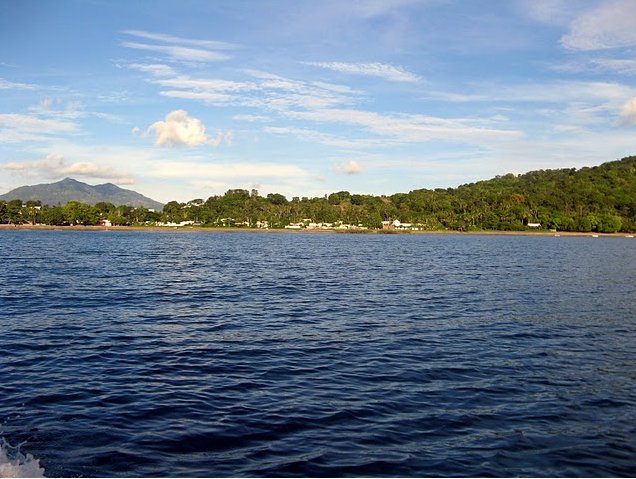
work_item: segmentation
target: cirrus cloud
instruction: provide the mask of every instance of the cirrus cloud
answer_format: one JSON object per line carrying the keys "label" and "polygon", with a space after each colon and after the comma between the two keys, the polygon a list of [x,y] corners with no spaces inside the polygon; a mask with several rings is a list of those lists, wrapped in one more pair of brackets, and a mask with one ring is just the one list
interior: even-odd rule
{"label": "cirrus cloud", "polygon": [[9,113],[4,114],[0,112],[0,144],[5,143],[34,142],[47,141],[56,136],[71,134],[77,132],[77,123],[63,119],[55,118],[41,118],[35,115],[29,115]]}
{"label": "cirrus cloud", "polygon": [[173,68],[167,65],[163,64],[143,64],[136,63],[128,66],[132,69],[137,70],[143,73],[149,73],[155,77],[159,77],[174,76],[175,72]]}
{"label": "cirrus cloud", "polygon": [[398,82],[416,82],[420,80],[420,77],[399,67],[388,64],[380,63],[376,62],[372,63],[355,63],[333,62],[304,62],[308,65],[344,73],[378,77],[391,81]]}
{"label": "cirrus cloud", "polygon": [[38,88],[36,85],[30,84],[25,83],[13,82],[0,78],[0,89],[7,89],[30,90],[34,90]]}
{"label": "cirrus cloud", "polygon": [[155,43],[142,43],[138,41],[126,41],[121,43],[121,45],[132,49],[155,52],[166,55],[171,61],[200,62],[204,62],[226,60],[231,57],[223,53],[219,53],[218,50],[230,50],[237,47],[229,43],[216,41],[189,39],[165,34],[149,32],[138,30],[127,30],[122,32],[127,35],[135,37],[144,41],[150,41]]}

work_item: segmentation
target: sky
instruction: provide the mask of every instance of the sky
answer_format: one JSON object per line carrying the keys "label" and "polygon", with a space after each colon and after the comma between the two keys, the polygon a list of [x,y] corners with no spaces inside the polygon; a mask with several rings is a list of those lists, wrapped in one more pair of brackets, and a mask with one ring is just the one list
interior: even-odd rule
{"label": "sky", "polygon": [[69,177],[92,184],[111,182],[163,202],[205,199],[235,187],[301,197],[314,197],[341,190],[364,194],[390,194],[422,188],[449,188],[505,174],[544,169],[589,167],[636,153],[636,0],[163,0],[0,0],[0,194],[26,184],[48,183]]}

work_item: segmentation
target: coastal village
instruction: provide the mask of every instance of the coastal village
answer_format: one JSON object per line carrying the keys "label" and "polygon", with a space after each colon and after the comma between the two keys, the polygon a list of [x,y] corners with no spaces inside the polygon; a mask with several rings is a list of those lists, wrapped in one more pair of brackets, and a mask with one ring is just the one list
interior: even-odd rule
{"label": "coastal village", "polygon": [[[283,229],[290,230],[354,230],[362,231],[371,229],[361,224],[351,224],[340,221],[334,223],[320,222],[314,222],[312,219],[306,218],[301,221],[294,222],[284,226]],[[404,223],[397,219],[392,221],[382,221],[382,230],[409,231],[416,231],[425,230],[424,226],[420,224]],[[235,221],[231,218],[224,218],[220,220],[223,227],[254,227],[258,229],[270,229],[270,225],[268,221],[257,221],[253,225],[245,221]],[[203,226],[193,221],[183,221],[178,223],[172,222],[156,222],[154,226],[163,227],[188,227]],[[100,226],[112,226],[108,220],[100,220]]]}

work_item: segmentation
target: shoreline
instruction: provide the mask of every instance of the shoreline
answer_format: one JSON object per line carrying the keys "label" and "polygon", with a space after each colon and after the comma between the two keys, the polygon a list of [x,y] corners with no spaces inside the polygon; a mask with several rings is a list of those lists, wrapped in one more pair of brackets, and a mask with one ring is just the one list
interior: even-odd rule
{"label": "shoreline", "polygon": [[632,237],[631,233],[611,233],[543,231],[497,231],[493,230],[475,231],[466,231],[462,232],[451,230],[417,231],[373,230],[364,230],[306,229],[300,230],[218,227],[194,227],[190,226],[178,227],[136,226],[84,226],[78,225],[68,226],[0,224],[0,231],[95,231],[99,232],[120,231],[137,232],[141,231],[162,232],[213,232],[234,233],[238,232],[257,233],[325,234],[400,235],[452,235],[475,236],[483,235],[494,236],[553,236],[576,237]]}

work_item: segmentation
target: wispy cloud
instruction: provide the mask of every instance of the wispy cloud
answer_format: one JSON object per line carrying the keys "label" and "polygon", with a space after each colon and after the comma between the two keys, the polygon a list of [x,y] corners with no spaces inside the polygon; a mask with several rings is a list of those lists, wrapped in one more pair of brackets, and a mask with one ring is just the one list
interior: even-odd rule
{"label": "wispy cloud", "polygon": [[399,114],[383,114],[370,111],[347,109],[325,109],[309,111],[289,111],[284,114],[292,118],[322,122],[348,124],[363,128],[375,134],[393,139],[397,141],[408,143],[428,141],[434,139],[442,139],[462,142],[469,141],[478,143],[518,138],[523,135],[520,131],[496,129],[484,126],[477,120],[457,119],[446,119],[423,115]]}
{"label": "wispy cloud", "polygon": [[217,146],[224,142],[231,145],[232,139],[232,132],[217,132],[216,138],[209,138],[206,133],[206,127],[199,119],[189,116],[187,112],[183,110],[176,110],[169,113],[166,117],[164,121],[158,121],[154,123],[148,128],[148,132],[155,134],[155,146],[184,146],[191,147],[201,145],[208,145]]}
{"label": "wispy cloud", "polygon": [[272,121],[272,118],[262,115],[242,114],[238,114],[240,115],[235,115],[231,118],[236,121],[259,122],[268,122]]}
{"label": "wispy cloud", "polygon": [[70,132],[75,131],[77,127],[75,123],[63,120],[43,119],[34,116],[19,114],[0,114],[0,127],[5,128],[9,128],[46,134],[64,132]]}
{"label": "wispy cloud", "polygon": [[402,68],[383,63],[354,63],[332,62],[303,62],[304,64],[320,68],[327,69],[343,73],[359,75],[376,77],[395,82],[417,82],[421,80],[419,76]]}
{"label": "wispy cloud", "polygon": [[45,159],[34,161],[12,162],[0,165],[2,169],[19,173],[29,176],[34,175],[52,179],[70,175],[89,178],[94,178],[112,181],[119,184],[134,184],[135,182],[129,175],[119,172],[112,168],[85,161],[70,163],[66,161],[63,155],[55,154],[49,154]]}
{"label": "wispy cloud", "polygon": [[597,66],[601,69],[605,71],[611,71],[622,74],[631,75],[636,75],[636,60],[630,59],[598,59],[592,60],[592,63]]}
{"label": "wispy cloud", "polygon": [[227,42],[207,40],[191,39],[165,34],[150,32],[139,30],[124,30],[122,33],[144,39],[164,43],[187,45],[194,46],[200,48],[212,50],[232,50],[237,48],[237,45]]}
{"label": "wispy cloud", "polygon": [[167,65],[163,64],[139,64],[135,63],[128,66],[131,68],[140,71],[144,73],[149,73],[156,77],[164,77],[175,76],[176,74],[175,70],[171,67]]}
{"label": "wispy cloud", "polygon": [[13,82],[0,78],[0,90],[5,89],[29,90],[34,90],[38,88],[38,86],[33,84],[21,83],[17,82]]}
{"label": "wispy cloud", "polygon": [[283,110],[291,108],[322,108],[353,103],[357,92],[345,86],[331,83],[299,81],[264,72],[251,70],[246,72],[251,77],[247,81],[233,81],[215,78],[194,78],[183,75],[178,75],[171,78],[152,78],[151,82],[167,89],[160,90],[159,94],[166,97],[196,100],[212,105],[227,105],[253,107],[268,110]]}
{"label": "wispy cloud", "polygon": [[40,119],[47,119],[56,121],[63,120],[73,120],[90,117],[100,118],[115,123],[121,123],[121,118],[114,114],[92,111],[88,111],[83,103],[77,100],[65,101],[59,98],[54,98],[46,97],[37,104],[29,107],[28,110],[31,114],[36,115]]}
{"label": "wispy cloud", "polygon": [[[304,141],[311,141],[340,148],[361,149],[406,143],[424,142],[433,139],[446,139],[463,142],[474,141],[479,144],[496,139],[507,139],[522,136],[521,132],[494,128],[486,121],[462,119],[446,119],[423,115],[389,114],[347,108],[360,100],[358,92],[344,85],[297,80],[266,72],[254,70],[246,70],[251,79],[244,81],[233,81],[215,78],[198,78],[182,75],[165,78],[151,78],[151,82],[165,88],[158,93],[168,97],[200,101],[209,105],[244,107],[268,112],[267,118],[271,120],[272,114],[289,119],[308,121],[316,123],[337,123],[350,125],[362,129],[365,133],[353,139],[349,134],[335,135],[299,126],[289,127],[268,127],[263,130],[268,133],[292,135]],[[198,130],[191,126],[188,131],[192,137],[186,140],[176,138],[174,132],[182,129],[169,128],[161,121],[151,127],[157,136],[157,145],[202,144],[207,140],[196,134]],[[366,68],[358,66],[349,70],[362,74],[389,72],[390,68]],[[263,118],[263,115],[250,115],[243,117],[246,121]]]}
{"label": "wispy cloud", "polygon": [[280,135],[291,135],[304,141],[311,141],[325,145],[339,147],[339,148],[356,149],[381,148],[395,146],[396,142],[385,139],[355,138],[351,138],[338,136],[319,131],[306,128],[290,127],[266,127],[262,130],[266,133],[270,133]]}
{"label": "wispy cloud", "polygon": [[228,103],[236,100],[235,96],[212,92],[203,91],[169,90],[164,90],[159,92],[161,96],[201,101],[210,104],[217,104]]}
{"label": "wispy cloud", "polygon": [[126,30],[121,33],[141,39],[152,41],[156,43],[142,43],[138,41],[124,41],[120,45],[133,49],[156,52],[165,55],[174,61],[203,62],[226,60],[231,57],[225,53],[221,53],[218,51],[227,51],[237,47],[230,43],[207,40],[188,39],[165,34],[149,32],[138,30]]}
{"label": "wispy cloud", "polygon": [[635,89],[617,82],[581,81],[556,81],[554,82],[510,85],[500,85],[492,87],[487,94],[490,101],[539,102],[565,103],[572,101],[588,101],[608,103],[623,101],[627,97],[632,95]]}
{"label": "wispy cloud", "polygon": [[43,141],[48,140],[54,136],[77,132],[77,125],[73,121],[45,118],[39,118],[38,116],[8,113],[10,114],[0,114],[0,143],[15,143],[33,141]]}
{"label": "wispy cloud", "polygon": [[201,62],[225,60],[229,58],[229,56],[217,52],[174,45],[157,45],[134,42],[122,42],[122,46],[134,49],[157,52],[158,53],[165,54],[173,60],[184,61]]}
{"label": "wispy cloud", "polygon": [[217,79],[198,79],[180,75],[172,78],[156,80],[153,83],[166,87],[185,89],[194,89],[200,91],[222,91],[226,92],[249,91],[258,89],[258,85],[253,82],[240,82]]}
{"label": "wispy cloud", "polygon": [[238,82],[219,79],[193,78],[181,75],[170,78],[152,80],[152,82],[165,88],[173,88],[166,90],[159,91],[161,96],[194,100],[198,100],[208,104],[213,104],[242,103],[242,98],[238,93],[256,91],[260,88],[253,82]]}
{"label": "wispy cloud", "polygon": [[596,7],[583,13],[573,20],[567,33],[561,39],[561,44],[566,48],[572,50],[586,51],[599,50],[622,47],[631,47],[636,45],[636,3],[632,0],[614,0],[603,2]]}

